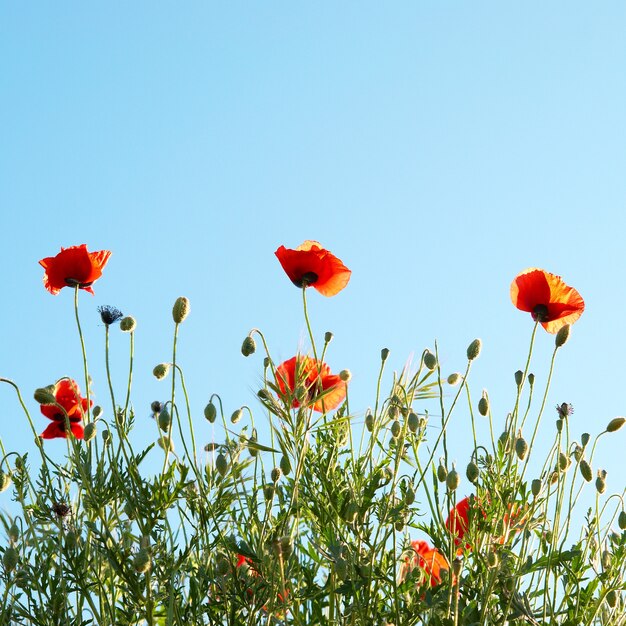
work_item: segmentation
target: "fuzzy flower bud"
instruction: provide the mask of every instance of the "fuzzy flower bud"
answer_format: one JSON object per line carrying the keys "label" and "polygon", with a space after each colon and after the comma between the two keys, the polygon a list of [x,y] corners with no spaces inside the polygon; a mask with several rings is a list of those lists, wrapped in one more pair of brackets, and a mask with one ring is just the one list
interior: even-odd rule
{"label": "fuzzy flower bud", "polygon": [[466,476],[471,483],[475,483],[479,477],[480,471],[476,463],[472,461],[467,465],[466,472]]}
{"label": "fuzzy flower bud", "polygon": [[151,567],[151,558],[149,549],[145,548],[141,548],[135,555],[133,559],[133,566],[136,572],[140,573],[144,573],[148,571]]}
{"label": "fuzzy flower bud", "polygon": [[566,471],[570,465],[572,463],[571,462],[567,455],[562,452],[560,453],[559,454],[559,459],[558,463],[559,465],[559,469],[562,471]]}
{"label": "fuzzy flower bud", "polygon": [[275,487],[272,485],[267,485],[263,487],[263,492],[265,500],[270,501],[273,499],[275,491]]}
{"label": "fuzzy flower bud", "polygon": [[159,427],[163,432],[168,432],[170,428],[171,424],[171,416],[169,412],[166,407],[163,407],[157,418]]}
{"label": "fuzzy flower bud", "polygon": [[136,320],[131,316],[125,316],[120,322],[120,330],[124,332],[134,332],[136,325]]}
{"label": "fuzzy flower bud", "polygon": [[432,371],[436,368],[437,364],[437,360],[435,355],[431,351],[426,350],[423,356],[423,362],[426,368]]}
{"label": "fuzzy flower bud", "polygon": [[541,490],[541,481],[538,479],[533,479],[531,483],[531,491],[534,497],[538,496]]}
{"label": "fuzzy flower bud", "polygon": [[215,459],[215,467],[218,472],[221,476],[225,476],[228,470],[228,461],[223,453],[219,453]]}
{"label": "fuzzy flower bud", "polygon": [[606,480],[607,472],[604,470],[598,470],[596,479],[595,483],[596,489],[599,494],[603,494],[606,490]]}
{"label": "fuzzy flower bud", "polygon": [[352,376],[350,370],[346,369],[340,371],[339,376],[342,381],[347,383],[351,380]]}
{"label": "fuzzy flower bud", "polygon": [[175,323],[178,324],[182,323],[186,318],[190,311],[190,303],[187,297],[178,297],[173,306],[172,312],[172,316]]}
{"label": "fuzzy flower bud", "polygon": [[277,483],[279,481],[282,474],[280,467],[274,467],[271,472],[270,477],[273,483]]}
{"label": "fuzzy flower bud", "polygon": [[374,417],[370,410],[366,413],[365,420],[365,425],[368,431],[368,432],[372,433],[374,426]]}
{"label": "fuzzy flower bud", "polygon": [[617,591],[613,589],[612,589],[607,593],[606,598],[606,600],[609,607],[614,608],[617,606],[618,598]]}
{"label": "fuzzy flower bud", "polygon": [[168,374],[170,369],[170,363],[162,363],[157,365],[153,369],[153,374],[157,380],[161,380],[165,378]]}
{"label": "fuzzy flower bud", "polygon": [[54,387],[53,385],[45,387],[36,389],[33,395],[35,400],[40,404],[45,405],[50,405],[56,403],[56,399],[54,395]]}
{"label": "fuzzy flower bud", "polygon": [[523,373],[521,370],[517,370],[514,375],[516,385],[519,387],[521,386],[523,379]]}
{"label": "fuzzy flower bud", "polygon": [[159,446],[160,447],[165,451],[173,452],[174,450],[174,444],[171,438],[166,436],[163,436],[158,438],[157,442]]}
{"label": "fuzzy flower bud", "polygon": [[65,536],[65,546],[67,550],[72,551],[77,547],[78,539],[75,531],[72,530],[68,530]]}
{"label": "fuzzy flower bud", "polygon": [[605,430],[610,433],[615,432],[621,428],[626,422],[626,418],[622,417],[616,417],[610,421]]}
{"label": "fuzzy flower bud", "polygon": [[256,349],[256,343],[253,337],[248,335],[243,341],[241,348],[241,352],[245,358],[255,353]]}
{"label": "fuzzy flower bud", "polygon": [[516,454],[520,460],[524,460],[526,458],[528,450],[528,444],[524,438],[520,435],[516,440],[515,445],[515,450]]}
{"label": "fuzzy flower bud", "polygon": [[92,415],[94,419],[98,418],[101,415],[102,411],[102,407],[98,405],[97,405],[93,407],[92,411]]}
{"label": "fuzzy flower bud", "polygon": [[407,419],[407,424],[410,431],[414,433],[417,432],[419,425],[419,418],[417,414],[413,412],[410,412]]}
{"label": "fuzzy flower bud", "polygon": [[8,534],[9,539],[11,543],[15,543],[18,541],[20,533],[19,534],[19,529],[15,523],[14,521],[13,524],[9,527]]}
{"label": "fuzzy flower bud", "polygon": [[447,383],[452,386],[454,386],[459,383],[461,377],[459,373],[454,372],[447,377]]}
{"label": "fuzzy flower bud", "polygon": [[618,518],[618,525],[621,530],[626,530],[626,511],[622,510],[619,515]]}
{"label": "fuzzy flower bud", "polygon": [[532,387],[534,384],[535,379],[535,375],[533,373],[529,373],[528,376],[528,381],[530,386]]}
{"label": "fuzzy flower bud", "polygon": [[396,439],[400,436],[402,428],[400,422],[396,420],[395,419],[392,423],[390,428],[392,437]]}
{"label": "fuzzy flower bud", "polygon": [[217,411],[216,407],[213,402],[209,402],[206,406],[204,410],[204,416],[210,423],[214,423],[217,415]]}
{"label": "fuzzy flower bud", "polygon": [[235,424],[239,422],[243,416],[243,410],[240,408],[233,411],[233,412],[230,419],[231,423]]}
{"label": "fuzzy flower bud", "polygon": [[591,467],[587,461],[583,459],[580,462],[579,466],[580,472],[586,482],[590,482],[592,479],[592,471]]}
{"label": "fuzzy flower bud", "polygon": [[415,492],[411,486],[409,485],[406,490],[404,497],[404,501],[407,506],[409,506],[414,503],[416,495]]}
{"label": "fuzzy flower bud", "polygon": [[474,339],[469,345],[467,349],[467,360],[471,361],[475,360],[479,355],[482,347],[482,343],[480,339]]}
{"label": "fuzzy flower bud", "polygon": [[570,334],[570,324],[566,324],[560,328],[556,335],[555,340],[555,344],[556,348],[560,348],[568,341]]}
{"label": "fuzzy flower bud", "polygon": [[497,567],[499,560],[498,562],[498,557],[496,553],[494,552],[489,552],[488,556],[487,557],[487,563],[488,567],[492,569],[496,567]]}
{"label": "fuzzy flower bud", "polygon": [[588,433],[583,433],[581,436],[581,441],[583,448],[587,445],[590,439],[590,434]]}
{"label": "fuzzy flower bud", "polygon": [[281,472],[286,476],[290,474],[292,469],[291,463],[289,459],[286,455],[283,455],[280,460],[279,464]]}
{"label": "fuzzy flower bud", "polygon": [[10,546],[5,549],[3,556],[3,564],[7,572],[12,572],[16,567],[19,561],[19,555],[17,551],[14,547]]}
{"label": "fuzzy flower bud", "polygon": [[91,422],[86,424],[84,428],[84,432],[83,437],[85,442],[89,442],[92,438],[93,439],[97,432],[97,427],[95,422]]}
{"label": "fuzzy flower bud", "polygon": [[443,463],[440,459],[439,465],[437,469],[437,477],[440,483],[441,482],[445,482],[448,474],[447,470],[443,464]]}
{"label": "fuzzy flower bud", "polygon": [[479,413],[483,416],[487,416],[489,411],[489,402],[487,393],[483,390],[482,396],[478,403],[478,409]]}
{"label": "fuzzy flower bud", "polygon": [[446,485],[451,492],[457,489],[460,483],[460,478],[458,473],[454,468],[447,474],[446,479]]}

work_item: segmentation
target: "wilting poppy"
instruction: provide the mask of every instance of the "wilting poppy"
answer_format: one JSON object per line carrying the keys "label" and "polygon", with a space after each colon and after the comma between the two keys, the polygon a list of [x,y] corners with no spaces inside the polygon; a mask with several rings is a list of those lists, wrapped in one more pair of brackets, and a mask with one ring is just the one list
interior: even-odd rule
{"label": "wilting poppy", "polygon": [[42,259],[38,262],[45,270],[44,279],[44,286],[52,295],[57,295],[63,287],[78,287],[93,294],[91,286],[102,274],[103,269],[112,253],[108,249],[95,252],[88,252],[86,244],[66,248],[61,248],[61,252],[55,256]]}
{"label": "wilting poppy", "polygon": [[280,246],[275,253],[284,270],[293,284],[299,288],[312,286],[324,296],[334,296],[345,287],[350,279],[351,271],[341,261],[317,242],[308,240],[295,249],[290,249]]}
{"label": "wilting poppy", "polygon": [[584,310],[584,301],[578,292],[573,288],[565,284],[560,277],[540,269],[534,268],[529,268],[520,273],[512,282],[510,291],[512,302],[518,309],[531,313],[533,320],[540,323],[549,333],[557,333],[564,325],[573,323],[580,317]]}
{"label": "wilting poppy", "polygon": [[77,439],[82,439],[84,431],[82,421],[88,410],[87,399],[80,396],[80,390],[76,381],[69,379],[62,379],[54,385],[53,395],[59,406],[42,404],[40,408],[42,415],[53,421],[40,436],[45,439],[50,439],[59,437],[67,438],[66,422],[66,413],[71,431]]}
{"label": "wilting poppy", "polygon": [[292,400],[292,407],[297,408],[302,404],[306,406],[313,403],[313,410],[321,412],[328,411],[336,408],[344,399],[346,395],[346,384],[337,374],[332,374],[328,365],[307,356],[295,356],[279,365],[276,372],[276,379],[281,393],[289,396]]}
{"label": "wilting poppy", "polygon": [[405,580],[408,574],[417,568],[421,569],[425,576],[424,583],[428,583],[432,588],[442,582],[442,570],[449,571],[449,566],[447,561],[443,554],[435,548],[430,546],[426,541],[420,540],[416,540],[411,543],[411,547],[405,555],[397,580],[401,583]]}

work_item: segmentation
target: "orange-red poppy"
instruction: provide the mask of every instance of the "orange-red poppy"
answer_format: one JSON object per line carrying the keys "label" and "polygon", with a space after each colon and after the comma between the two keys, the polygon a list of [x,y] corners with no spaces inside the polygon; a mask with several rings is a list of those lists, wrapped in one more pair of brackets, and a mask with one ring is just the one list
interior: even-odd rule
{"label": "orange-red poppy", "polygon": [[528,268],[519,274],[512,282],[510,292],[513,304],[522,311],[530,312],[534,320],[540,323],[549,333],[555,333],[566,324],[572,324],[580,317],[584,310],[584,302],[578,291],[564,283],[561,277],[537,268]]}
{"label": "orange-red poppy", "polygon": [[403,562],[401,566],[398,578],[400,583],[404,581],[409,573],[416,568],[420,568],[424,574],[424,579],[423,583],[433,587],[441,583],[442,579],[442,570],[449,571],[449,566],[447,561],[443,554],[435,548],[430,546],[426,541],[420,540],[416,540],[411,543],[411,549],[405,554]]}
{"label": "orange-red poppy", "polygon": [[301,404],[307,406],[312,404],[315,411],[323,412],[335,409],[346,397],[346,384],[337,374],[332,374],[328,365],[307,356],[297,355],[279,365],[276,371],[276,380],[281,393],[292,399],[292,407],[298,408]]}
{"label": "orange-red poppy", "polygon": [[345,287],[349,281],[351,272],[342,261],[321,246],[318,242],[307,240],[295,249],[290,249],[280,246],[275,253],[284,270],[293,284],[299,288],[312,286],[323,295],[328,297],[335,295]]}
{"label": "orange-red poppy", "polygon": [[61,248],[61,252],[55,256],[42,259],[38,262],[45,270],[44,279],[44,286],[51,294],[57,295],[63,287],[78,287],[93,294],[91,286],[102,274],[103,269],[112,253],[108,249],[95,252],[88,252],[86,244],[66,248]]}
{"label": "orange-red poppy", "polygon": [[[254,579],[261,579],[261,576],[255,567],[252,559],[241,554],[238,554],[236,566],[237,570],[243,574],[251,577]],[[276,596],[278,604],[284,604],[288,601],[289,595],[289,590],[286,586],[283,591],[283,593],[277,592]],[[248,596],[253,597],[255,594],[255,590],[251,587],[246,590]],[[263,606],[262,609],[267,612],[267,606]],[[278,614],[283,614],[280,610]],[[258,581],[262,583],[262,579]]]}
{"label": "orange-red poppy", "polygon": [[45,439],[50,439],[59,437],[67,438],[66,414],[69,421],[70,430],[76,438],[82,439],[84,431],[82,421],[88,410],[87,399],[80,396],[80,390],[76,381],[69,379],[62,379],[55,384],[53,392],[57,405],[40,405],[41,414],[53,421],[40,436]]}
{"label": "orange-red poppy", "polygon": [[469,522],[470,500],[468,496],[458,502],[455,507],[451,511],[445,523],[445,526],[451,534],[459,540],[463,539],[464,536],[469,528]]}

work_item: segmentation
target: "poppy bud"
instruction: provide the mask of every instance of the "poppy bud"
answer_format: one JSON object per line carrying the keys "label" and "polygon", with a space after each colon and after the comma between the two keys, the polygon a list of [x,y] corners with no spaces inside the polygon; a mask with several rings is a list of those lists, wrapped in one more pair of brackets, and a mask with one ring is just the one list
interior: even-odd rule
{"label": "poppy bud", "polygon": [[407,506],[409,506],[413,504],[415,500],[416,495],[415,492],[411,486],[409,485],[406,490],[404,497],[404,501]]}
{"label": "poppy bud", "polygon": [[498,440],[499,445],[500,449],[504,452],[507,452],[510,448],[510,441],[509,434],[507,431],[503,431],[500,436]]}
{"label": "poppy bud", "polygon": [[391,429],[390,427],[392,438],[396,439],[400,436],[402,428],[400,422],[396,420],[394,420],[391,425]]}
{"label": "poppy bud", "polygon": [[586,482],[590,482],[592,479],[592,471],[591,467],[587,461],[583,459],[580,462],[579,468],[581,474]]}
{"label": "poppy bud", "polygon": [[274,498],[275,489],[273,485],[265,485],[263,489],[264,498],[268,501],[270,501]]}
{"label": "poppy bud", "polygon": [[494,552],[490,552],[487,557],[487,563],[488,567],[492,569],[498,566],[498,557],[496,553]]}
{"label": "poppy bud", "polygon": [[514,375],[515,379],[515,382],[518,387],[521,386],[523,379],[523,373],[521,370],[517,370]]}
{"label": "poppy bud", "polygon": [[584,452],[582,447],[578,445],[576,445],[573,453],[574,457],[577,462],[580,462],[583,457]]}
{"label": "poppy bud", "polygon": [[479,355],[482,347],[482,343],[480,339],[474,339],[470,344],[467,349],[467,360],[471,361],[475,360]]}
{"label": "poppy bud", "polygon": [[360,564],[358,567],[358,572],[361,577],[366,579],[370,577],[372,572],[372,570],[371,565],[367,564]]}
{"label": "poppy bud", "polygon": [[489,411],[489,402],[488,397],[486,391],[483,391],[482,396],[478,403],[478,409],[479,413],[483,416],[487,416]]}
{"label": "poppy bud", "polygon": [[566,324],[560,328],[556,335],[555,340],[555,344],[556,348],[560,348],[568,341],[570,333],[570,324]]}
{"label": "poppy bud", "polygon": [[334,569],[337,576],[340,580],[346,580],[348,573],[348,564],[346,560],[342,557],[338,557],[335,561]]}
{"label": "poppy bud", "polygon": [[287,476],[291,473],[292,467],[289,458],[285,455],[283,455],[280,460],[279,466],[283,474]]}
{"label": "poppy bud", "polygon": [[164,407],[159,414],[158,419],[158,424],[160,429],[164,432],[168,432],[170,428],[171,424],[171,416],[169,412],[166,407]]}
{"label": "poppy bud", "polygon": [[413,412],[410,412],[407,419],[407,424],[410,431],[414,433],[417,432],[419,425],[419,420],[418,415]]}
{"label": "poppy bud", "polygon": [[623,509],[619,514],[618,519],[618,525],[621,530],[626,530],[626,513]]}
{"label": "poppy bud", "polygon": [[248,335],[243,341],[241,351],[244,357],[247,357],[255,353],[256,349],[256,343],[252,336]]}
{"label": "poppy bud", "polygon": [[528,444],[524,438],[520,435],[516,440],[515,445],[515,450],[516,454],[520,460],[524,460],[527,454],[528,450]]}
{"label": "poppy bud", "polygon": [[220,576],[224,576],[230,572],[230,564],[227,558],[223,555],[218,555],[216,562],[215,569],[216,573]]}
{"label": "poppy bud", "polygon": [[215,467],[218,472],[222,477],[226,475],[228,468],[228,462],[226,458],[223,453],[217,455],[215,462]]}
{"label": "poppy bud", "polygon": [[610,421],[606,428],[606,431],[611,433],[616,431],[620,429],[626,422],[626,418],[622,417],[616,417]]}
{"label": "poppy bud", "polygon": [[241,419],[243,415],[243,410],[240,408],[236,410],[231,414],[230,422],[234,424],[238,423]]}
{"label": "poppy bud", "polygon": [[213,402],[209,402],[206,406],[204,410],[204,416],[210,423],[214,423],[217,415],[217,411],[215,406]]}
{"label": "poppy bud", "polygon": [[381,351],[381,359],[384,363],[388,357],[390,352],[388,348],[383,348]]}
{"label": "poppy bud", "polygon": [[604,470],[598,470],[596,479],[595,483],[596,489],[599,494],[603,494],[606,490],[606,480],[607,472]]}
{"label": "poppy bud", "polygon": [[251,457],[257,457],[259,450],[253,445],[257,443],[257,433],[256,429],[253,429],[252,434],[248,440],[248,451]]}
{"label": "poppy bud", "polygon": [[435,355],[431,352],[427,350],[424,354],[423,358],[423,362],[426,368],[432,371],[436,368],[437,364],[437,360]]}
{"label": "poppy bud", "polygon": [[277,483],[280,479],[282,472],[280,468],[281,467],[274,467],[271,472],[270,476],[273,483]]}
{"label": "poppy bud", "polygon": [[440,483],[441,482],[445,482],[447,477],[447,470],[443,464],[441,459],[438,467],[437,470],[437,477]]}
{"label": "poppy bud", "polygon": [[151,559],[149,550],[146,548],[141,548],[135,555],[133,559],[133,566],[135,570],[139,573],[145,573],[150,569],[151,565]]}
{"label": "poppy bud", "polygon": [[452,569],[455,576],[458,577],[460,574],[462,570],[463,562],[463,558],[461,557],[456,557],[452,563]]}
{"label": "poppy bud", "polygon": [[453,491],[457,489],[460,483],[460,478],[458,473],[454,468],[447,474],[446,479],[446,484],[449,490]]}
{"label": "poppy bud", "polygon": [[35,400],[40,404],[45,405],[50,405],[56,403],[56,399],[54,395],[54,385],[36,389],[33,395]]}
{"label": "poppy bud", "polygon": [[106,443],[110,442],[111,436],[111,435],[110,431],[105,429],[105,430],[102,431],[102,440]]}
{"label": "poppy bud", "polygon": [[5,491],[9,488],[11,484],[11,480],[10,475],[1,470],[0,471],[0,493]]}
{"label": "poppy bud", "polygon": [[77,536],[74,530],[68,530],[65,536],[65,549],[72,551],[76,548],[77,544]]}
{"label": "poppy bud", "polygon": [[460,374],[455,372],[455,373],[450,374],[447,379],[447,383],[452,386],[458,384],[461,378]]}
{"label": "poppy bud", "polygon": [[374,417],[370,410],[366,413],[365,420],[365,425],[367,429],[370,433],[373,431],[374,425]]}
{"label": "poppy bud", "polygon": [[562,452],[559,455],[559,469],[562,471],[566,471],[569,467],[571,463],[570,459],[567,456],[567,455]]}
{"label": "poppy bud", "polygon": [[472,461],[467,465],[466,472],[466,476],[471,483],[475,483],[479,477],[480,471],[476,463]]}
{"label": "poppy bud", "polygon": [[324,338],[325,344],[329,344],[332,341],[333,337],[333,333],[329,331],[328,330],[325,334]]}
{"label": "poppy bud", "polygon": [[123,318],[120,322],[120,330],[124,332],[134,332],[136,325],[136,320],[132,316],[128,316]]}
{"label": "poppy bud", "polygon": [[528,381],[530,386],[532,387],[534,384],[535,376],[533,373],[529,373],[528,376]]}
{"label": "poppy bud", "polygon": [[611,565],[611,555],[609,551],[607,550],[603,550],[601,557],[601,564],[603,568],[604,571],[608,571],[610,569]]}
{"label": "poppy bud", "polygon": [[8,536],[12,544],[18,541],[19,537],[19,529],[15,523],[15,521],[10,527],[8,530]]}
{"label": "poppy bud", "polygon": [[563,424],[563,420],[559,418],[560,419],[557,419],[555,423],[557,431],[557,432],[561,433],[562,431]]}
{"label": "poppy bud", "polygon": [[590,434],[588,433],[583,433],[581,436],[581,441],[583,448],[587,445],[590,439]]}
{"label": "poppy bud", "polygon": [[97,405],[93,407],[92,411],[92,415],[94,419],[98,418],[101,414],[102,412],[102,410],[101,406]]}
{"label": "poppy bud", "polygon": [[178,297],[173,306],[172,312],[172,316],[175,323],[178,324],[182,323],[186,318],[190,311],[190,303],[187,297]]}
{"label": "poppy bud", "polygon": [[611,608],[615,608],[617,604],[618,598],[618,596],[616,590],[612,589],[607,593],[606,597],[607,603]]}
{"label": "poppy bud", "polygon": [[552,485],[556,484],[558,481],[558,472],[554,471],[552,471],[548,479],[549,484]]}
{"label": "poppy bud", "polygon": [[165,436],[163,437],[159,437],[157,441],[158,445],[165,451],[173,452],[174,450],[174,444],[170,437]]}
{"label": "poppy bud", "polygon": [[345,508],[343,514],[343,518],[346,522],[350,523],[354,523],[359,513],[359,507],[354,501],[350,501]]}
{"label": "poppy bud", "polygon": [[533,479],[531,483],[531,491],[534,497],[538,496],[541,490],[541,481],[538,479]]}
{"label": "poppy bud", "polygon": [[168,375],[170,368],[170,364],[166,363],[162,363],[157,365],[153,369],[153,374],[158,380],[162,380]]}
{"label": "poppy bud", "polygon": [[10,546],[5,549],[3,556],[3,564],[7,572],[12,572],[18,564],[19,560],[19,555],[17,551],[14,547]]}
{"label": "poppy bud", "polygon": [[89,442],[96,435],[97,431],[96,422],[91,422],[85,425],[84,430],[83,438],[85,442]]}
{"label": "poppy bud", "polygon": [[394,523],[394,527],[397,532],[402,532],[402,529],[403,531],[405,525],[405,521],[403,519],[399,519]]}
{"label": "poppy bud", "polygon": [[351,370],[345,369],[340,371],[339,376],[342,381],[348,383],[351,379],[352,375],[350,371]]}

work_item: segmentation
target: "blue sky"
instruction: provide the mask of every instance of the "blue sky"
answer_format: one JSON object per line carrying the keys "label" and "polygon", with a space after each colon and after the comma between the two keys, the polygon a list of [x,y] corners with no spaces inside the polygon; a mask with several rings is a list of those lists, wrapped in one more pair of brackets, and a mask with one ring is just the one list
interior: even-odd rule
{"label": "blue sky", "polygon": [[[354,271],[349,287],[333,299],[310,293],[310,313],[318,338],[328,329],[336,334],[327,360],[333,370],[352,369],[351,405],[359,417],[373,401],[380,348],[391,348],[390,367],[396,370],[438,341],[444,373],[463,369],[466,344],[480,336],[485,344],[471,381],[476,401],[483,387],[489,390],[496,419],[503,421],[514,400],[513,372],[523,366],[533,322],[509,303],[509,283],[524,267],[537,266],[561,275],[582,294],[588,307],[559,358],[548,406],[565,401],[573,403],[572,434],[600,432],[611,418],[624,414],[624,252],[626,172],[626,8],[623,3],[377,2],[264,3],[1,3],[0,8],[0,203],[3,239],[0,267],[4,289],[0,344],[0,374],[18,381],[25,395],[65,374],[80,379],[82,368],[69,290],[54,298],[44,290],[38,259],[56,254],[61,246],[87,243],[90,250],[108,249],[114,252],[93,297],[81,293],[81,310],[98,400],[108,397],[102,371],[104,331],[95,307],[110,303],[138,319],[135,403],[138,442],[149,441],[155,432],[148,416],[150,401],[167,396],[165,386],[151,378],[152,366],[170,358],[172,302],[179,294],[190,297],[193,312],[181,331],[179,355],[198,417],[211,392],[220,394],[229,413],[243,403],[253,405],[262,370],[262,356],[245,360],[239,353],[240,342],[252,326],[263,329],[276,360],[287,359],[307,344],[299,298],[272,254],[280,244],[293,248],[306,239],[320,240]],[[28,449],[31,436],[10,388],[4,387],[1,436],[8,449]],[[603,441],[597,463],[609,471],[609,490],[623,490],[622,431]],[[128,337],[114,331],[111,343],[117,387],[123,387]],[[451,423],[458,443],[452,454],[464,467],[469,421],[463,409]],[[544,381],[553,337],[539,333],[533,370]],[[550,438],[555,413],[544,422]],[[213,436],[202,422],[204,441]]]}

